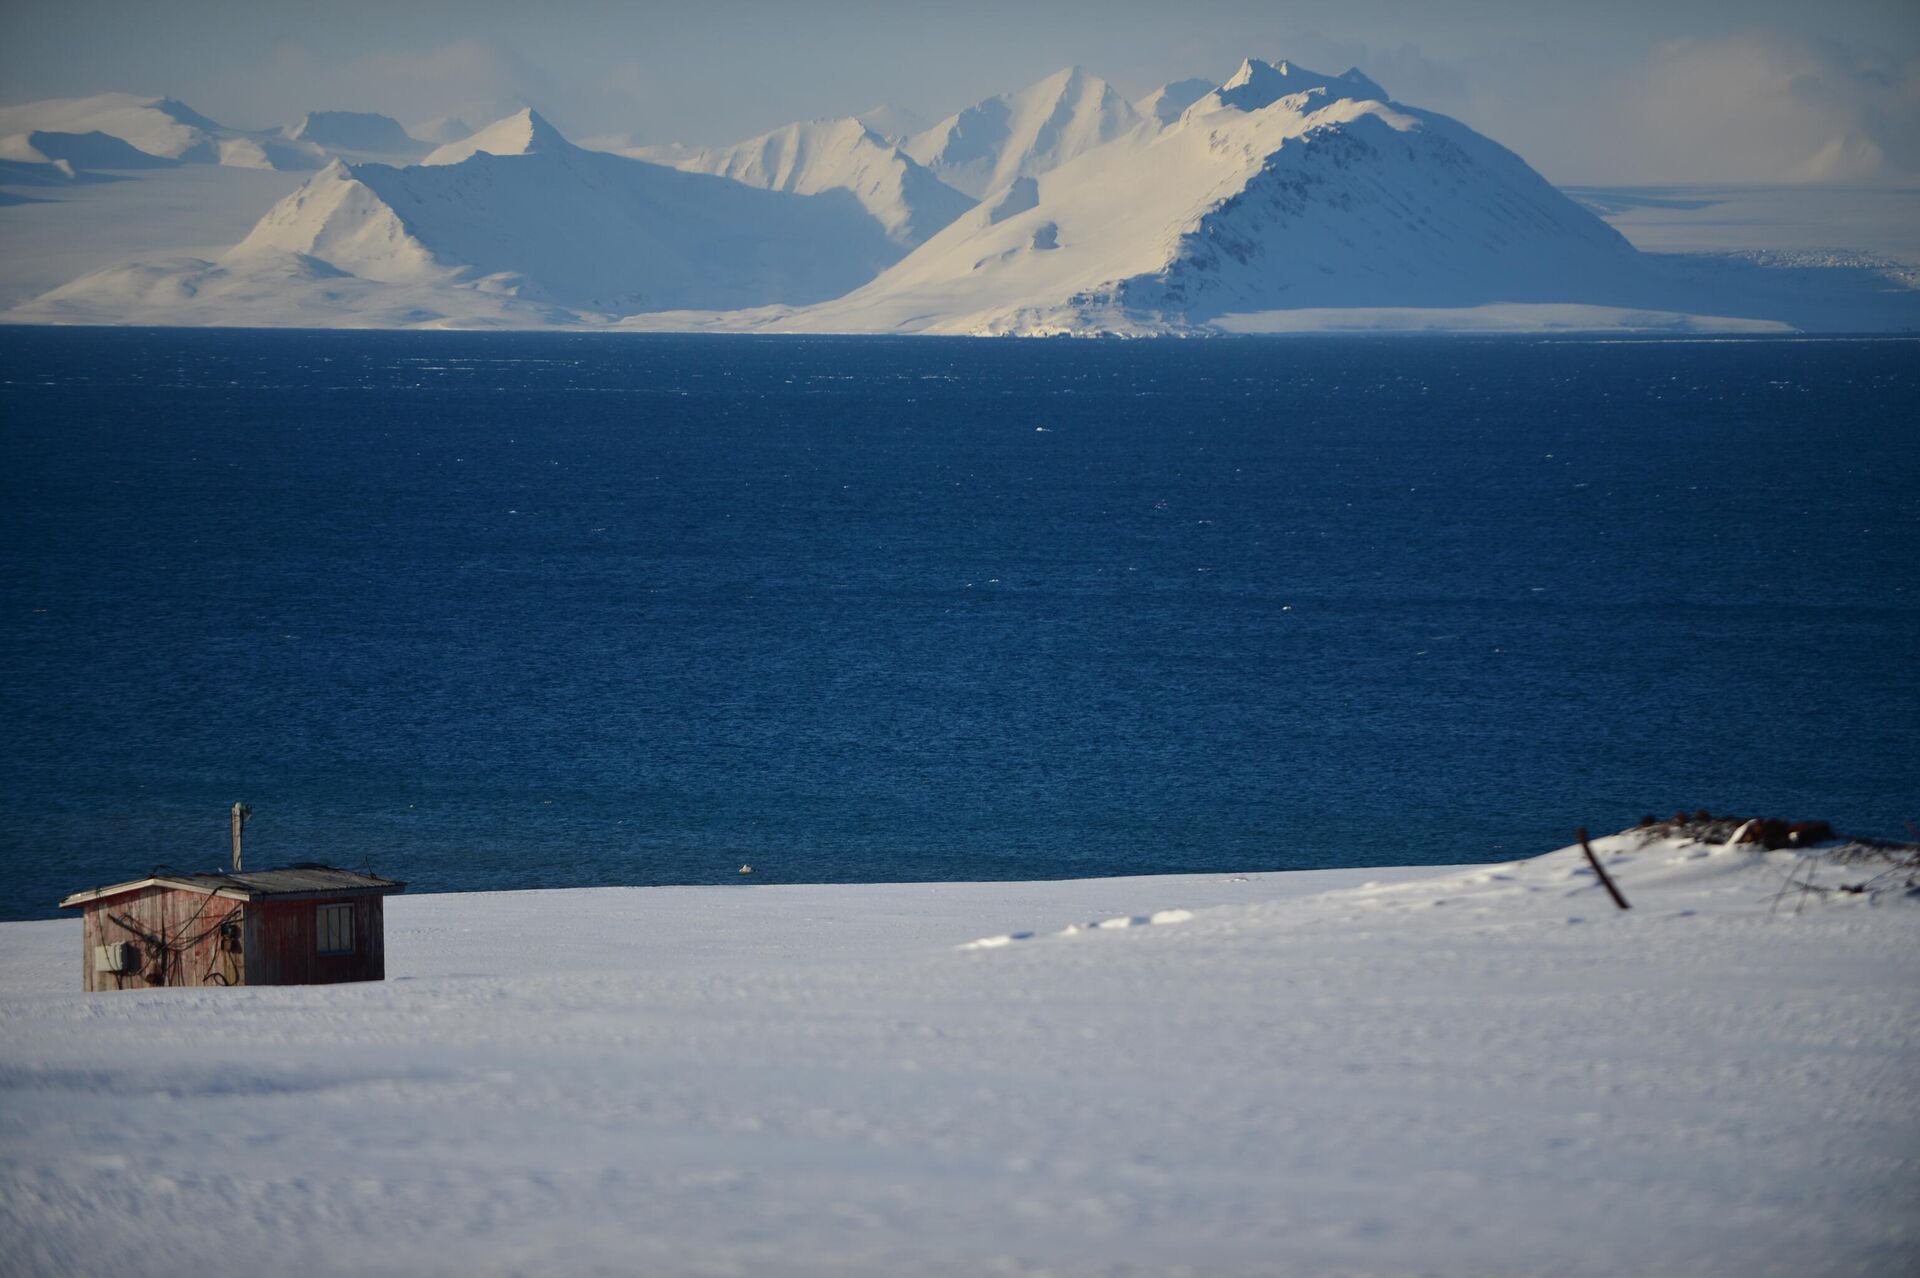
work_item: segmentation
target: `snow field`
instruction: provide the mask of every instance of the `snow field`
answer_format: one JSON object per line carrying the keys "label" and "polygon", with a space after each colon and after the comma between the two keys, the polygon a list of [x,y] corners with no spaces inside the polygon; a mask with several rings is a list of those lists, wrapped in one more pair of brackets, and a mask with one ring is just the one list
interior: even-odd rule
{"label": "snow field", "polygon": [[1633,834],[1595,841],[1634,909],[1615,911],[1576,848],[1506,865],[1042,883],[619,889],[394,898],[388,909],[389,981],[366,986],[78,995],[77,922],[0,924],[0,1272],[187,1272],[213,1265],[304,1273],[1725,1274],[1896,1273],[1920,1260],[1915,1085],[1920,907],[1901,894],[1782,892],[1787,882],[1862,883],[1874,870]]}

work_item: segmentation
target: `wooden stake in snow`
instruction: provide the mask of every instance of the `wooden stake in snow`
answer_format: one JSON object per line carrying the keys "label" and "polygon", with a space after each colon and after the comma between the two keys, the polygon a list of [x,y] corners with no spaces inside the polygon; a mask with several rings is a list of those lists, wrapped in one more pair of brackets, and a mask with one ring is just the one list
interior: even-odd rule
{"label": "wooden stake in snow", "polygon": [[1589,843],[1586,829],[1582,827],[1577,829],[1576,834],[1588,860],[1602,884],[1606,889],[1617,906],[1623,911],[1631,908],[1606,871]]}
{"label": "wooden stake in snow", "polygon": [[243,802],[236,802],[231,809],[231,848],[232,870],[236,874],[243,870],[242,853],[242,835],[244,826],[251,814],[250,807]]}

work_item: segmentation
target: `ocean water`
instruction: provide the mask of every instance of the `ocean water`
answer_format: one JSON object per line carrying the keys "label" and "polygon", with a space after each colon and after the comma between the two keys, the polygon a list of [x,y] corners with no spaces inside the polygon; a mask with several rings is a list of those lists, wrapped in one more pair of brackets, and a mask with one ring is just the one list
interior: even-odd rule
{"label": "ocean water", "polygon": [[250,802],[249,864],[313,860],[373,868],[425,891],[619,884],[985,879],[1272,869],[1517,858],[1679,807],[1820,818],[1883,837],[1920,818],[1920,355],[1915,341],[1308,340],[1121,343],[12,329],[0,334],[0,918],[48,916],[63,893],[149,871],[222,866],[229,804]]}

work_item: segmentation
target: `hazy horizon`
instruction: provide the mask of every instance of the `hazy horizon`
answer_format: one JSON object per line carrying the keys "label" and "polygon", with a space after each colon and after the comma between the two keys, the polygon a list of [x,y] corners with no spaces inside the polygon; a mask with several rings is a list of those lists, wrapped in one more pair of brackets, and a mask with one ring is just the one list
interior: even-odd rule
{"label": "hazy horizon", "polygon": [[532,104],[572,137],[715,143],[739,140],[797,119],[850,114],[890,101],[931,123],[985,96],[1020,88],[1067,64],[1080,64],[1135,100],[1172,79],[1228,77],[1242,57],[1290,58],[1328,72],[1359,65],[1399,100],[1454,115],[1518,152],[1553,181],[1620,184],[1805,182],[1899,184],[1920,181],[1920,7],[1848,0],[1812,11],[1790,3],[1625,4],[1576,11],[1501,2],[1441,9],[1389,0],[1340,6],[1214,0],[1173,10],[1142,4],[984,4],[941,10],[850,1],[789,7],[753,3],[588,5],[416,4],[396,9],[357,2],[291,11],[218,0],[139,8],[89,0],[83,3],[9,5],[0,57],[0,99],[9,103],[116,91],[175,96],[222,123],[254,129],[288,125],[309,109],[377,110],[410,125],[453,114],[475,126]]}

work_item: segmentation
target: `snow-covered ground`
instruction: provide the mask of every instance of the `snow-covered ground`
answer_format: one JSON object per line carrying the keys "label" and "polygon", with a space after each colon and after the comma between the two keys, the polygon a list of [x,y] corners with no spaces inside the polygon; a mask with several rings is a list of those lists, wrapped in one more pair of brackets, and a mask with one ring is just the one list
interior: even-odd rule
{"label": "snow-covered ground", "polygon": [[34,186],[0,184],[0,308],[11,307],[92,272],[134,261],[153,261],[185,256],[213,260],[244,238],[263,215],[302,184],[310,174],[204,165],[91,175],[86,180]]}
{"label": "snow-covered ground", "polygon": [[1789,879],[1858,886],[1884,869],[1631,833],[1598,842],[1634,909],[1615,911],[1576,849],[1506,865],[1041,883],[625,889],[393,898],[388,908],[389,981],[361,986],[80,995],[77,921],[0,924],[0,1270],[7,1273],[1050,1274],[1893,1274],[1920,1266],[1920,900],[1902,891],[1803,893]]}
{"label": "snow-covered ground", "polygon": [[1569,195],[1604,218],[1641,250],[1661,253],[1740,252],[1800,256],[1814,261],[1853,254],[1883,258],[1920,270],[1920,187],[1794,186],[1565,187]]}
{"label": "snow-covered ground", "polygon": [[1242,334],[1313,333],[1646,333],[1739,335],[1793,332],[1792,327],[1779,321],[1688,314],[1679,312],[1574,304],[1498,303],[1452,308],[1382,307],[1306,308],[1291,310],[1223,314],[1213,322],[1222,332]]}

